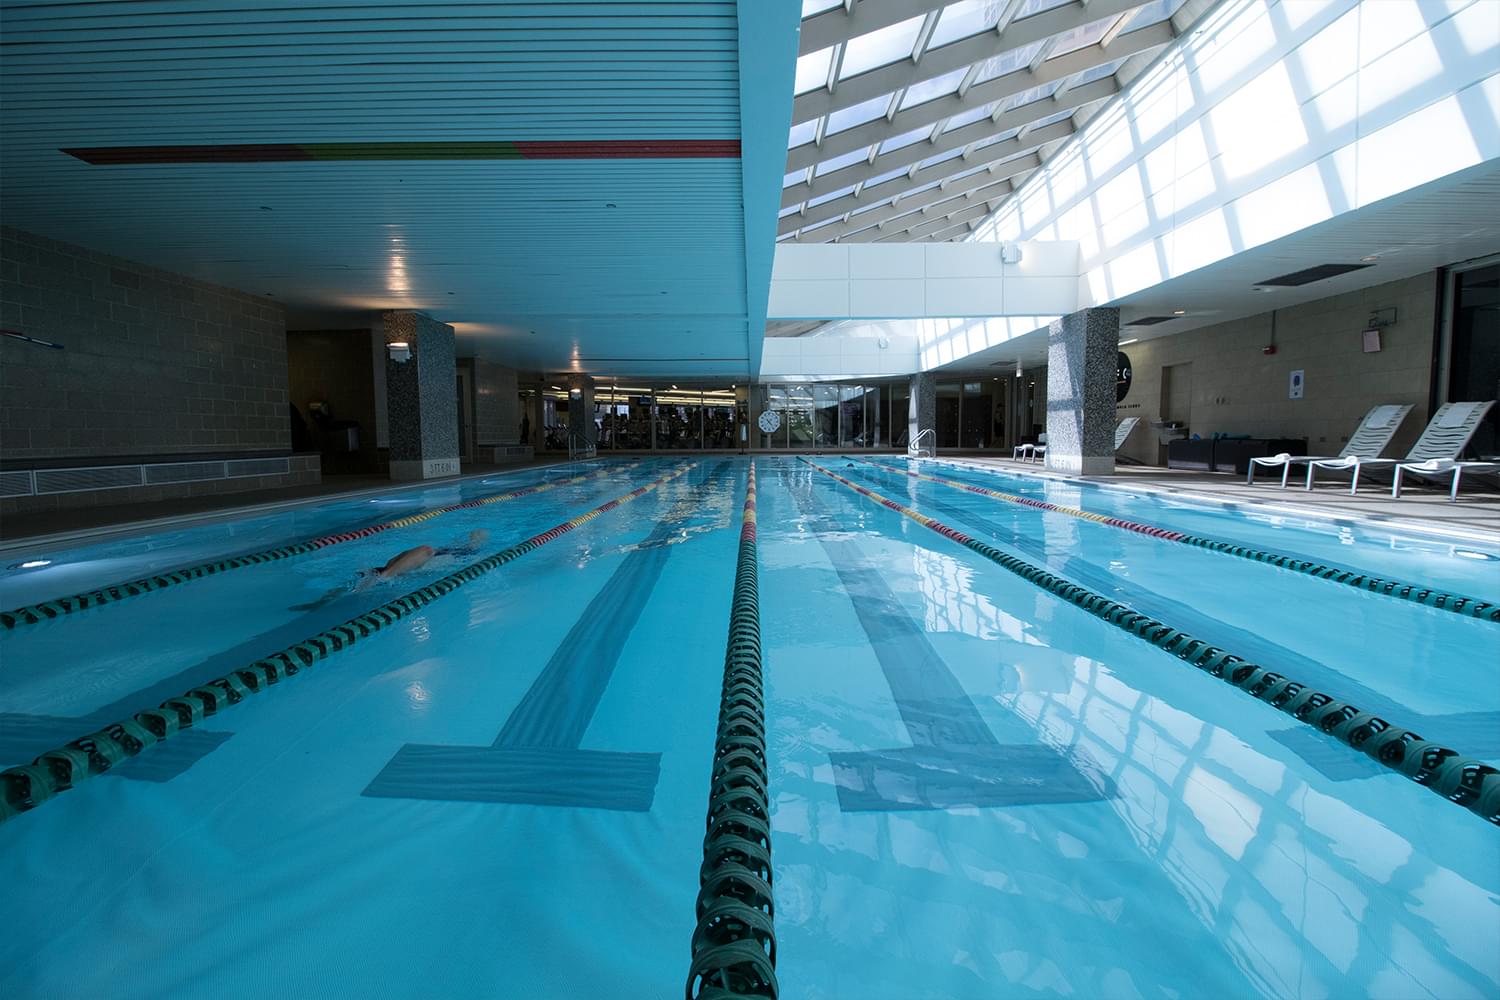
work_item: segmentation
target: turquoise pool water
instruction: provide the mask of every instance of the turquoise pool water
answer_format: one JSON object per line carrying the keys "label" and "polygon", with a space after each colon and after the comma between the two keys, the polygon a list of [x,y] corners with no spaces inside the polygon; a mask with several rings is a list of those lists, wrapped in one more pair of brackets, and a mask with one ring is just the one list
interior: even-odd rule
{"label": "turquoise pool water", "polygon": [[[1493,825],[825,476],[806,460],[756,457],[780,995],[799,998],[1184,997],[1493,997],[1500,993],[1500,857]],[[686,473],[434,602],[408,619],[0,827],[0,996],[674,997],[686,974],[747,458],[700,456]],[[600,469],[597,477],[0,633],[0,765],[12,765],[440,578],[461,560],[306,611],[294,611],[409,545],[448,545],[483,527],[495,552],[693,461],[650,459],[543,471],[349,501],[50,554],[52,566],[0,576],[0,606],[11,607]],[[1499,625],[905,476],[903,460],[821,456],[811,461],[1049,571],[1489,761],[1500,760]],[[930,474],[1493,600],[1500,599],[1500,553],[1493,545],[1210,507],[924,462]],[[377,780],[407,745],[612,752],[661,757],[645,809],[603,796],[586,806],[472,799],[483,780],[461,763],[430,767],[392,797]],[[977,783],[999,774],[1005,790],[974,806],[962,787],[913,787],[902,767],[951,755]],[[534,785],[567,777],[539,764]]]}

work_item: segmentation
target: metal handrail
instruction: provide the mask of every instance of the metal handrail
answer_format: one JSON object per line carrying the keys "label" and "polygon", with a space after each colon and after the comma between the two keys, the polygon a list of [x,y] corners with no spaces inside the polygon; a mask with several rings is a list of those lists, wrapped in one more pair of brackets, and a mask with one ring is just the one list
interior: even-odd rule
{"label": "metal handrail", "polygon": [[[922,457],[925,449],[927,457],[936,457],[935,428],[928,428],[919,432],[915,439],[909,444],[907,449],[909,457]],[[925,448],[921,443],[924,437],[932,436],[933,442],[929,448]]]}
{"label": "metal handrail", "polygon": [[587,459],[597,457],[597,445],[593,442],[589,441],[586,436],[571,431],[568,436],[568,452],[570,461],[581,458]]}

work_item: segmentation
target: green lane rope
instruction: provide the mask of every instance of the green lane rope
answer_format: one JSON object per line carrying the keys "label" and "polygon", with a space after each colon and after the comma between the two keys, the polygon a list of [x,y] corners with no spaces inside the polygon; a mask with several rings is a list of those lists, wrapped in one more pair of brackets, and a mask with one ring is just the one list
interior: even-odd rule
{"label": "green lane rope", "polygon": [[0,628],[11,630],[23,625],[36,624],[76,612],[244,567],[275,562],[316,551],[330,546],[423,522],[456,510],[474,508],[533,495],[607,474],[614,470],[606,468],[582,475],[435,509],[355,530],[321,537],[249,554],[213,561],[79,594],[47,601],[0,613]]}
{"label": "green lane rope", "polygon": [[698,922],[691,942],[692,960],[686,991],[687,1000],[716,1000],[741,997],[775,998],[778,994],[775,964],[768,778],[758,591],[755,470],[752,462],[749,473],[732,603],[699,891],[696,908]]}
{"label": "green lane rope", "polygon": [[876,467],[983,496],[1095,522],[1161,539],[1238,557],[1400,599],[1490,622],[1500,623],[1500,605],[1470,597],[1448,593],[1424,586],[1387,580],[1361,573],[1226,542],[1067,507],[1030,497],[1012,494],[877,462],[869,462]]}
{"label": "green lane rope", "polygon": [[1474,758],[1422,738],[1418,734],[1210,644],[1008,554],[844,478],[804,458],[805,463],[864,496],[952,540],[1052,594],[1141,639],[1358,750],[1494,824],[1500,825],[1500,771]]}
{"label": "green lane rope", "polygon": [[206,719],[302,671],[413,614],[439,598],[686,473],[699,463],[692,462],[606,503],[355,618],[292,645],[150,709],[40,755],[31,764],[0,770],[0,823],[33,808],[74,786]]}

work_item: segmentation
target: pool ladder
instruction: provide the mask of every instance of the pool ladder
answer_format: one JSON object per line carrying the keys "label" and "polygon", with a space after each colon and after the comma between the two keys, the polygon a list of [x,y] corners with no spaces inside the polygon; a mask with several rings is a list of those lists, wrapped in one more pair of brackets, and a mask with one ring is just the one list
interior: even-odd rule
{"label": "pool ladder", "polygon": [[[936,457],[935,438],[935,429],[928,428],[921,431],[908,447],[907,451],[909,457]],[[926,445],[922,443],[925,437],[932,442]]]}
{"label": "pool ladder", "polygon": [[581,459],[591,459],[597,457],[597,447],[595,443],[589,440],[583,435],[571,432],[568,437],[568,452],[570,461]]}

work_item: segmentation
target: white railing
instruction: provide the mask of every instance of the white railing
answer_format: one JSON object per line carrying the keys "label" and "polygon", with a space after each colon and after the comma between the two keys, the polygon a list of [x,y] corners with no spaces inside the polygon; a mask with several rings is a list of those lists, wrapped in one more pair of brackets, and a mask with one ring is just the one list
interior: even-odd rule
{"label": "white railing", "polygon": [[[909,445],[907,450],[910,457],[935,457],[936,453],[935,436],[935,429],[928,428],[921,431]],[[922,444],[924,438],[929,438],[932,442],[927,445]]]}

